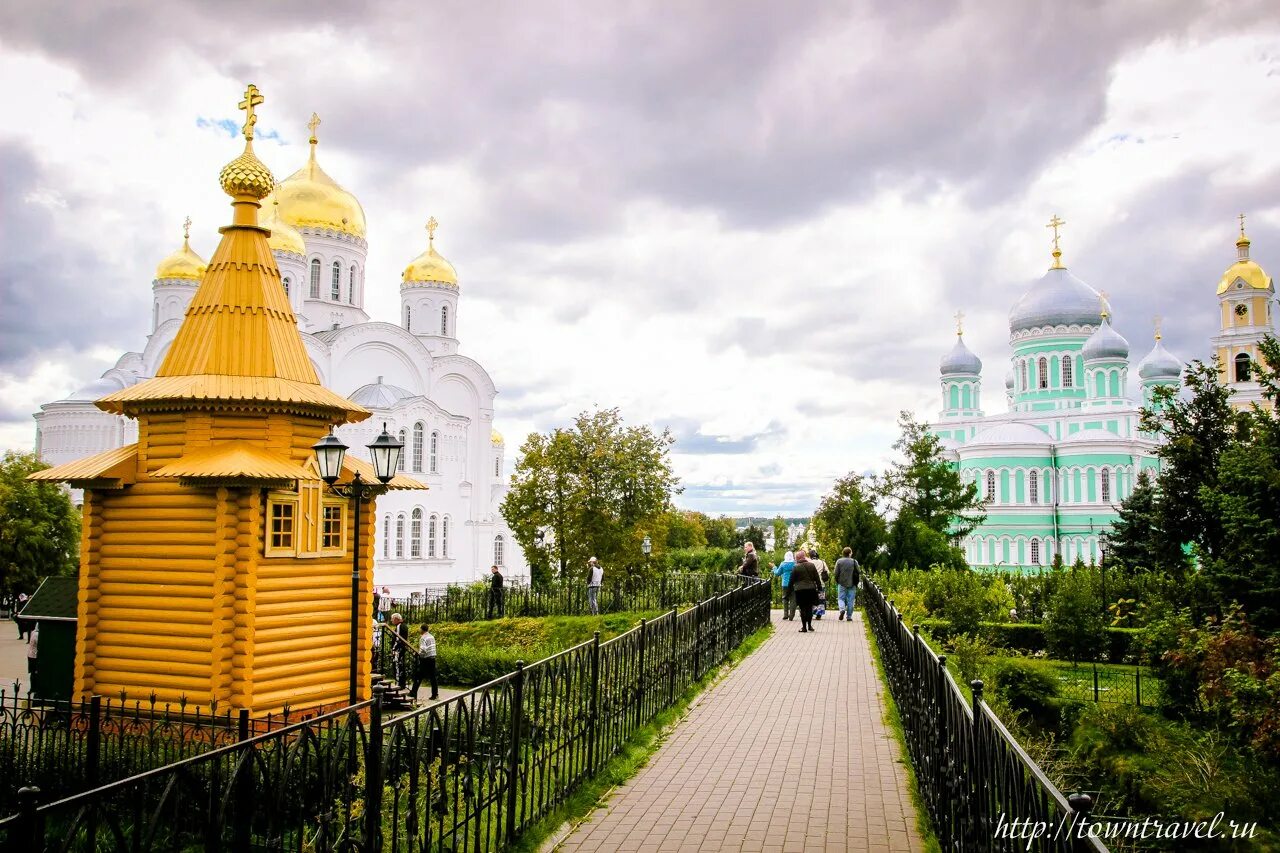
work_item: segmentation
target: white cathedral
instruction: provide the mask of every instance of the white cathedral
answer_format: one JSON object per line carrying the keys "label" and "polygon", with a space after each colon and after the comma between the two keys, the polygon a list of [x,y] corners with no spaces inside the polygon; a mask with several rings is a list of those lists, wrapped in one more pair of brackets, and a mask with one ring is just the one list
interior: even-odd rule
{"label": "white cathedral", "polygon": [[[496,563],[510,580],[528,580],[528,567],[498,507],[506,493],[503,437],[493,426],[495,385],[480,363],[460,353],[457,335],[459,288],[455,268],[434,249],[435,220],[428,222],[428,246],[402,273],[400,324],[371,320],[365,310],[366,221],[361,203],[323,171],[316,159],[316,116],[312,116],[309,161],[263,201],[262,220],[308,352],[322,383],[372,411],[372,418],[336,431],[352,452],[367,459],[366,447],[385,425],[404,442],[401,468],[429,486],[428,490],[394,491],[378,497],[374,583],[398,598],[421,592],[429,585],[472,581],[485,577]],[[100,379],[63,400],[46,403],[37,414],[36,451],[44,461],[56,465],[138,441],[136,421],[98,410],[93,401],[152,377],[163,360],[204,273],[206,264],[189,246],[189,229],[181,247],[159,263],[154,280],[151,330],[142,352],[127,352]]]}

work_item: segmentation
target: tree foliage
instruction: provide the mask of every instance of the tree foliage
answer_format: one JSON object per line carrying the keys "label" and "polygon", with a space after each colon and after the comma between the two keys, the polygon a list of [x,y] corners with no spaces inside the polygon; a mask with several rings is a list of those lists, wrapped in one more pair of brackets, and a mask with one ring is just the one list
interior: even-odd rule
{"label": "tree foliage", "polygon": [[1048,611],[1043,624],[1046,643],[1052,656],[1077,661],[1091,659],[1103,645],[1106,635],[1106,626],[1096,573],[1080,565],[1064,572],[1050,599]]}
{"label": "tree foliage", "polygon": [[779,515],[774,518],[771,522],[775,549],[784,550],[790,545],[789,538],[789,527],[786,521]]}
{"label": "tree foliage", "polygon": [[1180,537],[1172,534],[1163,527],[1159,495],[1149,472],[1144,470],[1139,474],[1132,492],[1118,507],[1118,518],[1104,538],[1106,543],[1106,558],[1108,567],[1131,574],[1146,570],[1167,572],[1177,578],[1184,577],[1188,567],[1188,559],[1181,546]]}
{"label": "tree foliage", "polygon": [[7,595],[34,591],[40,577],[75,573],[78,567],[80,519],[66,492],[58,484],[27,480],[28,475],[48,467],[35,454],[8,451],[0,462],[0,593]]}
{"label": "tree foliage", "polygon": [[668,514],[667,521],[667,547],[671,549],[683,549],[707,547],[707,540],[704,523],[706,516],[702,513],[690,511],[671,510]]}
{"label": "tree foliage", "polygon": [[886,540],[886,525],[875,504],[876,484],[859,474],[851,473],[836,481],[831,492],[824,496],[813,517],[812,526],[820,553],[833,556],[832,563],[844,547],[850,547],[860,564],[869,569],[877,569],[881,558],[879,550]]}
{"label": "tree foliage", "polygon": [[732,548],[740,544],[740,539],[733,519],[723,516],[713,519],[703,516],[706,541],[707,546],[713,548]]}
{"label": "tree foliage", "polygon": [[650,562],[640,549],[644,536],[650,535],[656,555],[667,545],[670,500],[678,488],[678,480],[670,466],[669,451],[674,440],[668,431],[657,434],[649,426],[625,427],[618,408],[580,414],[571,426],[543,434],[531,434],[522,446],[510,489],[500,508],[529,562],[534,583],[583,575],[588,557],[595,555],[614,578],[628,571],[639,574]]}

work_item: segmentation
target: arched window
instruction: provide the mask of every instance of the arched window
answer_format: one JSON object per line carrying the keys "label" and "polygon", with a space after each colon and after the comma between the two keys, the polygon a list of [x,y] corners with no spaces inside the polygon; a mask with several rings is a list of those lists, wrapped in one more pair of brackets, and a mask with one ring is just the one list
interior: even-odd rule
{"label": "arched window", "polygon": [[1019,386],[1020,390],[1025,391],[1029,389],[1028,382],[1028,377],[1027,362],[1021,361],[1019,367],[1020,371],[1019,376],[1020,381]]}
{"label": "arched window", "polygon": [[332,301],[341,301],[341,285],[340,281],[341,271],[341,264],[335,260],[332,265],[331,294]]}
{"label": "arched window", "polygon": [[286,296],[289,296],[291,291],[291,281],[290,277],[286,276],[282,279],[283,288]]}
{"label": "arched window", "polygon": [[390,515],[385,515],[383,525],[383,559],[390,558],[391,528],[391,519]]}
{"label": "arched window", "polygon": [[1109,469],[1103,468],[1100,473],[1101,489],[1101,501],[1104,503],[1111,503],[1111,478]]}
{"label": "arched window", "polygon": [[357,269],[354,264],[350,267],[349,284],[349,304],[356,305],[356,285]]}
{"label": "arched window", "polygon": [[309,294],[312,299],[320,299],[320,281],[321,263],[319,259],[312,259],[310,266],[310,285]]}
{"label": "arched window", "polygon": [[501,469],[502,457],[495,457],[494,464],[494,474],[495,478],[501,478]]}
{"label": "arched window", "polygon": [[1073,361],[1069,355],[1063,355],[1061,359],[1062,382],[1063,388],[1073,388]]}
{"label": "arched window", "polygon": [[1048,359],[1041,356],[1038,360],[1038,389],[1048,389]]}
{"label": "arched window", "polygon": [[[403,472],[405,469],[405,454],[401,452],[398,459],[397,470]],[[398,433],[398,439],[402,446],[404,445],[406,440],[406,433],[405,429],[401,428]]]}
{"label": "arched window", "polygon": [[449,532],[450,520],[448,516],[442,518],[441,533],[441,546],[440,553],[442,558],[447,558],[449,554]]}
{"label": "arched window", "polygon": [[438,461],[439,435],[438,431],[433,431],[430,437],[429,460],[429,469],[430,473],[438,473]]}
{"label": "arched window", "polygon": [[410,530],[410,557],[414,559],[419,559],[422,555],[422,521],[423,513],[421,508],[415,508],[412,510]]}
{"label": "arched window", "polygon": [[437,551],[436,547],[438,518],[434,513],[428,518],[427,547],[427,554],[428,558],[435,558]]}
{"label": "arched window", "polygon": [[412,459],[412,471],[417,472],[422,472],[424,427],[422,423],[418,421],[413,428]]}
{"label": "arched window", "polygon": [[1034,504],[1039,503],[1039,471],[1031,471],[1029,474],[1028,488],[1029,492],[1029,503]]}
{"label": "arched window", "polygon": [[494,540],[493,561],[495,565],[504,566],[504,539],[502,535],[497,535]]}
{"label": "arched window", "polygon": [[398,560],[404,557],[405,516],[402,513],[397,516],[396,525],[396,534],[395,555]]}
{"label": "arched window", "polygon": [[1240,353],[1234,358],[1235,376],[1235,382],[1242,383],[1251,381],[1251,363],[1250,356],[1246,353]]}
{"label": "arched window", "polygon": [[441,308],[441,336],[448,336],[448,331],[449,309],[447,304]]}
{"label": "arched window", "polygon": [[995,471],[991,470],[986,473],[986,496],[985,498],[987,502],[994,502],[996,497],[996,476]]}
{"label": "arched window", "polygon": [[1033,539],[1030,544],[1030,561],[1032,565],[1041,565],[1040,541],[1037,539]]}
{"label": "arched window", "polygon": [[411,308],[407,304],[404,308],[404,328],[407,330],[411,330]]}

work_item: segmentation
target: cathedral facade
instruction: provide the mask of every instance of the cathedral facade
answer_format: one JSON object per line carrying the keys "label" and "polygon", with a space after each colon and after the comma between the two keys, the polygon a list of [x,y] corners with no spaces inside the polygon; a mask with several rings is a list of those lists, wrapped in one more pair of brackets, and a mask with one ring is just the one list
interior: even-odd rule
{"label": "cathedral facade", "polygon": [[[323,385],[374,413],[368,420],[339,427],[337,434],[357,457],[367,458],[366,446],[385,427],[403,441],[402,469],[429,489],[392,492],[377,498],[374,582],[398,597],[420,592],[428,585],[478,580],[496,563],[513,580],[529,575],[523,556],[498,508],[506,493],[505,442],[493,423],[496,387],[483,366],[458,351],[459,282],[454,267],[434,249],[435,219],[429,221],[427,246],[401,273],[399,322],[372,321],[364,309],[366,288],[365,267],[368,246],[364,211],[359,201],[321,169],[316,157],[316,117],[312,117],[309,160],[262,201],[262,223],[308,355]],[[36,448],[42,459],[56,465],[138,441],[138,422],[97,409],[93,401],[152,378],[171,346],[207,266],[185,237],[181,247],[160,262],[154,278],[150,335],[141,351],[125,353],[100,379],[65,399],[43,405],[37,414]]]}
{"label": "cathedral facade", "polygon": [[[939,364],[943,407],[932,428],[965,482],[975,483],[986,504],[986,519],[960,544],[971,567],[989,570],[1038,571],[1060,555],[1064,562],[1098,563],[1102,558],[1103,537],[1117,517],[1117,507],[1132,491],[1141,472],[1159,470],[1156,438],[1139,431],[1139,412],[1159,386],[1179,387],[1184,363],[1164,347],[1157,327],[1153,348],[1136,364],[1137,382],[1130,385],[1130,344],[1114,329],[1106,297],[1066,270],[1055,238],[1052,267],[1023,294],[1010,310],[1011,365],[1005,379],[1006,412],[986,416],[982,402],[982,361],[966,346],[959,326],[955,345]],[[1236,262],[1224,273],[1217,290],[1223,330],[1214,341],[1215,354],[1237,405],[1247,405],[1261,397],[1250,371],[1263,335],[1274,332],[1271,308],[1275,294],[1273,282],[1249,256],[1249,241],[1241,226]]]}

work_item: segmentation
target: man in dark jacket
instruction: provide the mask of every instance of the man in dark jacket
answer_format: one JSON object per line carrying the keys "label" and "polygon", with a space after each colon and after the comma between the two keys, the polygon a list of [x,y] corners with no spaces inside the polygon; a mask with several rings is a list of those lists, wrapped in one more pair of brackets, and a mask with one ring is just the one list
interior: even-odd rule
{"label": "man in dark jacket", "polygon": [[836,561],[835,572],[841,622],[847,617],[849,621],[853,620],[857,584],[860,580],[860,568],[858,562],[852,558],[852,551],[851,547],[845,547],[841,558]]}
{"label": "man in dark jacket", "polygon": [[748,541],[744,546],[744,558],[739,570],[739,574],[749,577],[759,577],[758,561],[758,557],[755,551],[753,543]]}
{"label": "man in dark jacket", "polygon": [[796,552],[796,563],[791,575],[791,585],[801,613],[802,626],[800,632],[813,632],[812,624],[814,608],[818,599],[818,592],[821,582],[817,567],[809,561],[807,553],[803,549]]}
{"label": "man in dark jacket", "polygon": [[504,580],[497,564],[491,567],[490,587],[487,606],[486,619],[493,619],[496,612],[498,618],[503,618],[505,614],[505,599]]}

